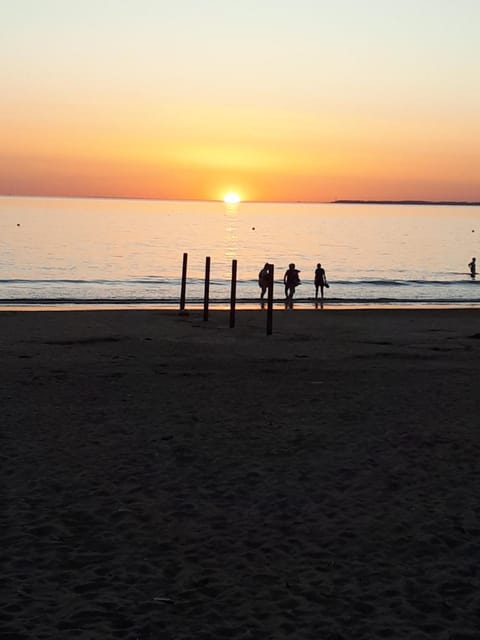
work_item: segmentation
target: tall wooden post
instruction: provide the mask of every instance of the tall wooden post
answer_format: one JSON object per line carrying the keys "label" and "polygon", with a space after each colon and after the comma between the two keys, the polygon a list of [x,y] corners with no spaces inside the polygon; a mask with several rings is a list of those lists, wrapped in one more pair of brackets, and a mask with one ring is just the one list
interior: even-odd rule
{"label": "tall wooden post", "polygon": [[185,310],[186,287],[187,265],[188,258],[188,254],[184,252],[183,256],[182,277],[181,283],[180,306],[180,310]]}
{"label": "tall wooden post", "polygon": [[234,328],[235,324],[235,311],[236,295],[237,273],[237,260],[233,258],[232,263],[231,290],[230,305],[230,328]]}
{"label": "tall wooden post", "polygon": [[209,304],[209,298],[210,276],[210,264],[211,260],[210,257],[206,257],[205,262],[205,271],[204,294],[204,303],[203,320],[208,322]]}
{"label": "tall wooden post", "polygon": [[270,263],[269,268],[269,279],[267,301],[267,318],[266,335],[272,335],[273,315],[273,301],[274,279],[274,265]]}

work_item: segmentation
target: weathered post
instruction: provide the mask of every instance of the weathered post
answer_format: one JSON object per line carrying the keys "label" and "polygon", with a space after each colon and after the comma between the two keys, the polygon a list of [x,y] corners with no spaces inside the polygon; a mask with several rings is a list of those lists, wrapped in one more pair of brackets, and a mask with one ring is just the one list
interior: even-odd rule
{"label": "weathered post", "polygon": [[211,260],[210,257],[206,257],[205,262],[205,271],[204,294],[204,303],[203,320],[208,322],[209,304],[209,298],[210,276],[210,264]]}
{"label": "weathered post", "polygon": [[183,256],[182,277],[181,285],[180,304],[180,309],[181,311],[185,309],[186,287],[187,265],[188,258],[188,254],[184,252]]}
{"label": "weathered post", "polygon": [[232,263],[231,290],[230,305],[230,328],[234,328],[235,324],[235,312],[236,294],[237,272],[237,260],[233,258]]}
{"label": "weathered post", "polygon": [[274,265],[270,263],[269,268],[269,281],[268,285],[267,306],[267,318],[266,335],[272,335],[273,313],[273,300],[274,278]]}

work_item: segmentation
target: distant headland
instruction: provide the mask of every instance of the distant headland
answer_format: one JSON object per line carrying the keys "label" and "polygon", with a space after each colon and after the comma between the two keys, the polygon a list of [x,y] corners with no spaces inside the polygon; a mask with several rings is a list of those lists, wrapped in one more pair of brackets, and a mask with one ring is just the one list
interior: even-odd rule
{"label": "distant headland", "polygon": [[336,204],[357,204],[402,205],[431,205],[454,206],[480,206],[480,201],[440,201],[418,200],[370,200],[342,199],[331,201]]}

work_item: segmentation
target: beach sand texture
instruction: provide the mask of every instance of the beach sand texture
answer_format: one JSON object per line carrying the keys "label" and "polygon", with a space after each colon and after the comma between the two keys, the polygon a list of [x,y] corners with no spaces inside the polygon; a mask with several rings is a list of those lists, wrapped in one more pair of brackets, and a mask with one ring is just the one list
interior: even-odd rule
{"label": "beach sand texture", "polygon": [[0,484],[3,505],[0,512],[1,572],[0,627],[2,639],[263,639],[339,639],[432,638],[458,640],[480,638],[480,444],[478,379],[480,348],[480,313],[474,310],[276,311],[273,336],[265,336],[265,314],[259,310],[238,312],[236,329],[228,329],[228,312],[213,311],[207,324],[198,311],[182,318],[174,311],[4,312],[0,314],[1,383]]}

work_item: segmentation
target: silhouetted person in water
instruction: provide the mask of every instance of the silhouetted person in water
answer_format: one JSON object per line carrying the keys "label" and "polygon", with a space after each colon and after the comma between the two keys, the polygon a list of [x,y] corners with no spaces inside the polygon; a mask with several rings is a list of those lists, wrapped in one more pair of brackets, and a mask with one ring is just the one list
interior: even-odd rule
{"label": "silhouetted person in water", "polygon": [[320,296],[323,301],[324,295],[324,287],[329,287],[326,277],[326,274],[320,263],[318,263],[315,272],[314,280],[315,290],[315,299],[318,299],[318,292],[320,287]]}
{"label": "silhouetted person in water", "polygon": [[473,257],[471,262],[470,262],[468,266],[469,266],[471,277],[474,278],[476,277],[476,259],[477,258]]}
{"label": "silhouetted person in water", "polygon": [[295,268],[295,263],[290,263],[288,269],[284,275],[285,295],[287,299],[292,299],[294,295],[296,287],[301,283],[299,276],[300,271]]}
{"label": "silhouetted person in water", "polygon": [[261,299],[263,299],[268,287],[270,283],[271,276],[269,263],[265,263],[264,267],[260,271],[258,275],[258,284],[261,290]]}

